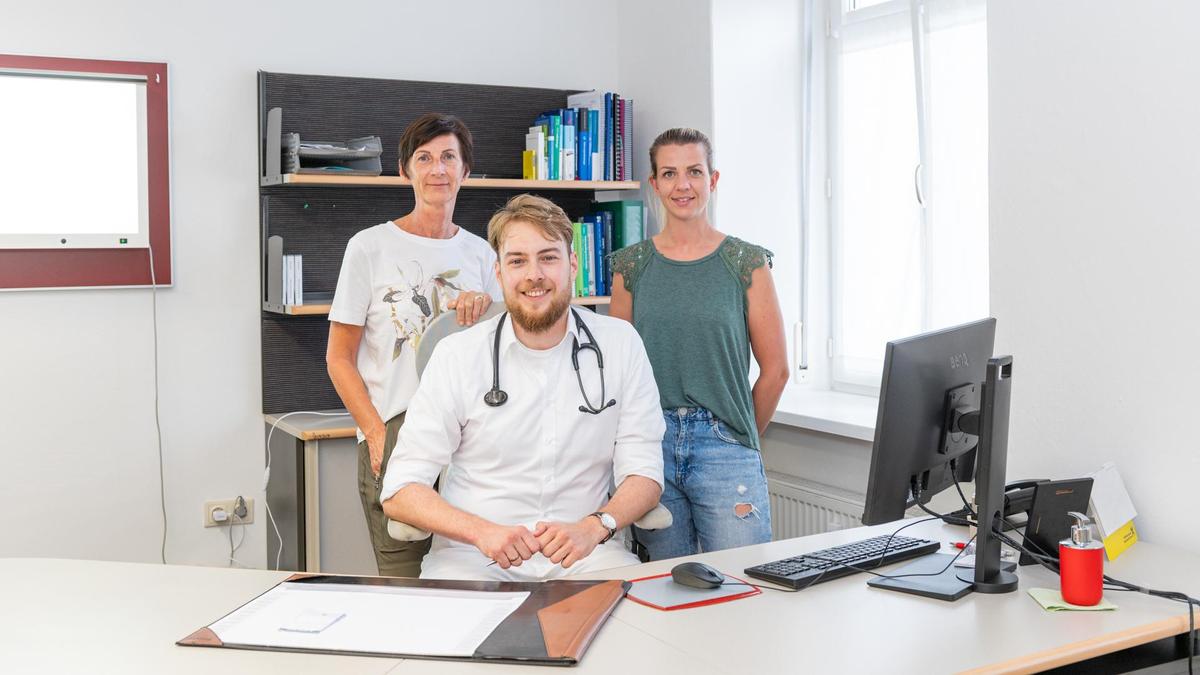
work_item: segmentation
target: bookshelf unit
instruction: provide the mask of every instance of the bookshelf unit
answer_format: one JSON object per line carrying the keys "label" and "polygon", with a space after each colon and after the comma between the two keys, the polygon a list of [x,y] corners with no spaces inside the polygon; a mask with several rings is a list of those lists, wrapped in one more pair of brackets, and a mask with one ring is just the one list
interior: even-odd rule
{"label": "bookshelf unit", "polygon": [[[500,189],[520,191],[565,190],[640,190],[640,183],[636,181],[584,181],[505,179],[493,178],[467,178],[459,189]],[[408,187],[412,185],[408,179],[398,176],[353,176],[294,174],[285,174],[280,176],[262,177],[261,186],[283,185],[335,187]]]}
{"label": "bookshelf unit", "polygon": [[[330,302],[312,304],[296,305],[275,305],[264,302],[264,311],[294,316],[327,315],[331,306]],[[587,296],[572,298],[571,304],[578,306],[593,306],[610,304],[612,296]]]}
{"label": "bookshelf unit", "polygon": [[[473,134],[475,147],[473,173],[485,176],[465,180],[457,197],[454,222],[471,232],[484,237],[489,217],[512,196],[526,191],[556,201],[573,220],[587,212],[598,191],[640,189],[638,181],[536,181],[503,177],[520,175],[525,132],[540,112],[565,106],[570,90],[306,75],[259,72],[258,78],[261,311],[263,414],[279,414],[300,410],[329,410],[343,407],[326,373],[325,352],[328,330],[327,317],[347,241],[359,231],[408,213],[414,207],[410,182],[398,175],[398,140],[405,126],[425,112],[445,112],[461,117]],[[375,134],[383,139],[383,175],[370,177],[302,174],[265,175],[266,111],[282,107],[282,132],[299,132],[302,138],[337,140]],[[265,281],[267,237],[283,236],[285,254],[302,253],[306,303],[301,305],[268,304]],[[575,298],[573,304],[584,306],[609,304],[606,296]]]}

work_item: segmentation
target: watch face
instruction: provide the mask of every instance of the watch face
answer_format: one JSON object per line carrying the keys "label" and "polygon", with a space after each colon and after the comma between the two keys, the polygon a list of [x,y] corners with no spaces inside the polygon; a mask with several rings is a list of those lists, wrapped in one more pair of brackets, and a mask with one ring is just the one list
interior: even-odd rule
{"label": "watch face", "polygon": [[603,525],[610,530],[615,530],[617,526],[615,519],[611,514],[607,513],[600,513],[599,517]]}

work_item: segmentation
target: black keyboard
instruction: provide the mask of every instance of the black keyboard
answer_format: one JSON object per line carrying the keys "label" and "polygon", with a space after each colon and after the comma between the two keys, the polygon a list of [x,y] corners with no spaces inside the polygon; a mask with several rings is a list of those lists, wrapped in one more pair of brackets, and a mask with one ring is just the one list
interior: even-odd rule
{"label": "black keyboard", "polygon": [[844,565],[849,565],[870,570],[883,565],[922,556],[938,551],[942,545],[935,541],[910,537],[882,535],[860,541],[829,548],[744,569],[747,575],[777,584],[797,589],[853,574],[860,571]]}

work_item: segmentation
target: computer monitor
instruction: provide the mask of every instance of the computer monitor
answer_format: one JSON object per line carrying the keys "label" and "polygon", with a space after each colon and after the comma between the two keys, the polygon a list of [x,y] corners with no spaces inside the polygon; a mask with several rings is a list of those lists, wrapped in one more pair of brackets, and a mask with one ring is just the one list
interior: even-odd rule
{"label": "computer monitor", "polygon": [[[976,506],[981,522],[1001,522],[1007,443],[1008,409],[1011,386],[1011,357],[992,357],[996,320],[990,318],[887,343],[863,521],[867,526],[900,520],[911,505],[928,502],[936,493],[976,475]],[[973,587],[978,592],[1006,592],[1016,588],[1016,577],[1000,569],[1000,544],[987,526],[978,529]]]}
{"label": "computer monitor", "polygon": [[[979,407],[978,389],[984,378],[987,361],[993,353],[996,320],[990,318],[890,342],[886,346],[863,522],[872,525],[898,520],[919,500],[923,503],[955,483],[950,469],[953,461],[960,483],[973,480],[975,438],[962,433],[947,434],[947,413],[951,408],[950,392],[962,392],[955,396],[955,407]],[[912,494],[912,484],[917,485],[917,495]]]}

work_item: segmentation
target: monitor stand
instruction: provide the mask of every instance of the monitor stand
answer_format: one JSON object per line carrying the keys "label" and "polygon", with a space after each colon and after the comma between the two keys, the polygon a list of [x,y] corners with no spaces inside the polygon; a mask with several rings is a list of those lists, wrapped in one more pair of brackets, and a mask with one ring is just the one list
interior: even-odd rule
{"label": "monitor stand", "polygon": [[[909,564],[886,573],[890,576],[921,574],[927,574],[932,576],[907,576],[900,578],[876,577],[867,582],[872,587],[898,591],[946,601],[954,601],[973,591],[973,581],[969,579],[965,581],[958,578],[958,572],[971,571],[955,567],[950,563],[954,556],[946,553],[935,553],[918,559]],[[938,574],[944,567],[945,571]]]}
{"label": "monitor stand", "polygon": [[998,528],[1004,523],[1004,504],[1010,403],[1012,383],[1012,356],[998,356],[988,360],[979,413],[976,483],[976,501],[977,523],[975,568],[972,577],[975,592],[994,594],[1013,592],[1018,588],[1017,575],[1001,566],[1001,543],[993,529]]}
{"label": "monitor stand", "polygon": [[950,554],[932,554],[900,569],[888,572],[889,576],[928,574],[932,576],[906,576],[900,579],[876,578],[868,582],[871,586],[921,595],[949,601],[957,600],[971,591],[990,594],[1013,592],[1019,587],[1014,564],[1001,562],[1001,542],[990,529],[1003,523],[1005,477],[1012,370],[1012,356],[1000,356],[989,359],[979,411],[965,415],[959,421],[977,434],[976,508],[979,522],[985,526],[977,528],[974,569],[956,568],[949,564]]}
{"label": "monitor stand", "polygon": [[[975,590],[974,570],[970,568],[960,568],[952,565],[951,560],[956,556],[946,553],[935,553],[918,559],[900,568],[886,572],[891,577],[900,576],[904,578],[894,578],[876,577],[867,582],[872,587],[903,592],[946,601],[955,601]],[[1001,565],[1001,571],[1011,573],[1016,567],[1014,563],[1006,562]],[[930,576],[903,576],[921,574]]]}

